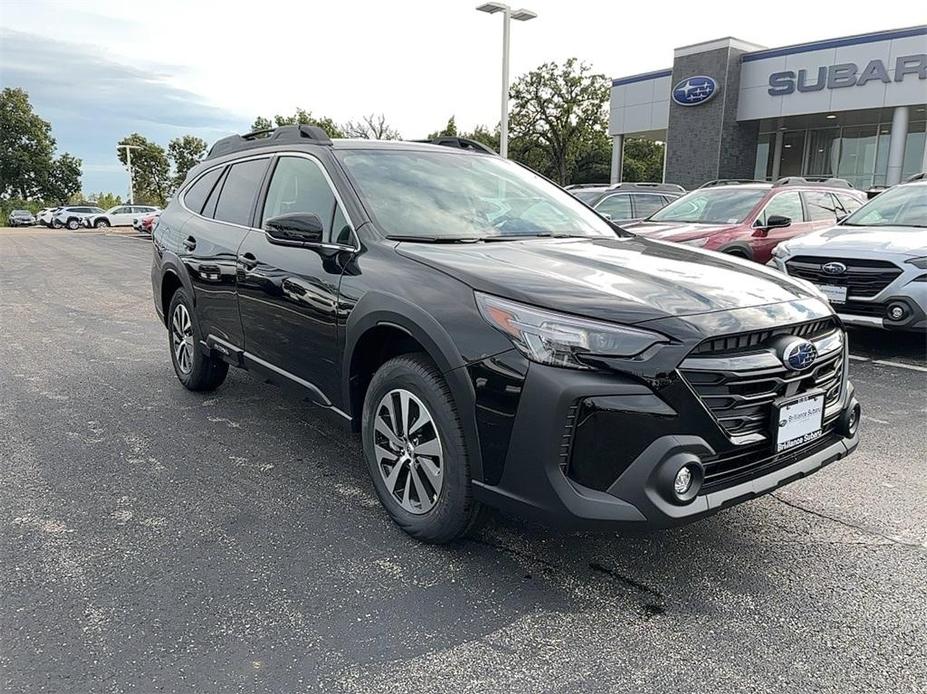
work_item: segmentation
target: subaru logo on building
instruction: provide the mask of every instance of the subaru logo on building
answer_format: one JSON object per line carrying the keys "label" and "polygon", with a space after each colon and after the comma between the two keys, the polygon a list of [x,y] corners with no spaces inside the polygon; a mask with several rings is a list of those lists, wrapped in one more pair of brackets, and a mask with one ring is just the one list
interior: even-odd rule
{"label": "subaru logo on building", "polygon": [[817,355],[817,351],[813,343],[802,338],[798,338],[787,343],[783,349],[780,357],[785,367],[793,371],[801,371],[807,369],[815,362]]}
{"label": "subaru logo on building", "polygon": [[847,271],[847,267],[844,263],[833,261],[835,262],[829,262],[823,265],[822,269],[826,274],[833,275],[837,275],[845,273]]}
{"label": "subaru logo on building", "polygon": [[675,103],[684,106],[695,106],[706,102],[715,96],[718,90],[718,84],[713,78],[706,76],[693,76],[680,81],[674,87],[672,91],[672,98]]}

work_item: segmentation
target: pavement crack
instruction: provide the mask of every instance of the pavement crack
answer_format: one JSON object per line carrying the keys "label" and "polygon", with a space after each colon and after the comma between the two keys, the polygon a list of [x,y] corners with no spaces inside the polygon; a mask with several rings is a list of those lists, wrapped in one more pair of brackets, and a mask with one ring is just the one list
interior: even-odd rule
{"label": "pavement crack", "polygon": [[866,534],[884,539],[891,543],[899,545],[923,550],[926,547],[918,543],[902,540],[885,534],[872,529],[843,520],[784,499],[774,493],[770,493],[770,496],[779,502],[792,508],[803,512],[838,524],[844,527]]}
{"label": "pavement crack", "polygon": [[613,570],[597,562],[590,562],[589,567],[593,570],[607,575],[615,579],[629,587],[641,592],[647,593],[661,600],[664,600],[664,595],[660,592],[632,578],[620,574]]}

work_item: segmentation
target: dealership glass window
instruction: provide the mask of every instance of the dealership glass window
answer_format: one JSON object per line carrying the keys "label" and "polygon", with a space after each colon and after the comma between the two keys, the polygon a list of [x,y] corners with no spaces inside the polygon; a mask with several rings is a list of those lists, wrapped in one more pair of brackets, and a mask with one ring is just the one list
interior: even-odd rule
{"label": "dealership glass window", "polygon": [[875,167],[878,144],[878,125],[873,125],[845,127],[841,131],[839,158],[836,175],[847,180],[856,187],[864,188],[870,185]]}
{"label": "dealership glass window", "polygon": [[771,180],[773,169],[776,132],[770,133],[761,133],[758,137],[757,151],[754,178],[758,180]]}
{"label": "dealership glass window", "polygon": [[814,177],[828,177],[833,176],[838,162],[840,143],[840,128],[829,128],[825,129],[809,130],[810,140],[806,175]]}
{"label": "dealership glass window", "polygon": [[925,121],[909,122],[908,134],[906,140],[903,164],[902,180],[916,173],[921,172],[924,168],[925,144]]}
{"label": "dealership glass window", "polygon": [[780,162],[779,177],[791,176],[802,176],[803,170],[805,130],[797,130],[795,131],[787,131],[782,133],[783,141]]}

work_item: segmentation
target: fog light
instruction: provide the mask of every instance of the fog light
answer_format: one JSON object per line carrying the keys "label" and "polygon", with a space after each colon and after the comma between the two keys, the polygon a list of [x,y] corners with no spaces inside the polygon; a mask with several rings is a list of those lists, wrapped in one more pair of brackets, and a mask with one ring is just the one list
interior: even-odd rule
{"label": "fog light", "polygon": [[692,474],[688,465],[680,469],[677,473],[674,480],[674,490],[677,496],[684,497],[690,488],[692,483]]}
{"label": "fog light", "polygon": [[894,303],[889,305],[887,312],[889,318],[896,321],[901,320],[907,315],[907,308],[904,304],[898,303]]}

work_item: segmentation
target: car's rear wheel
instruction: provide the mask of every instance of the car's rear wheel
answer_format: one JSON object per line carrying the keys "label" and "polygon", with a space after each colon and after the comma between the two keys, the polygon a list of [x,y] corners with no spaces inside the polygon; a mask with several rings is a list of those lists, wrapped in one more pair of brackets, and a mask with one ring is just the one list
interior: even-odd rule
{"label": "car's rear wheel", "polygon": [[79,228],[80,224],[78,219],[73,218],[68,220],[66,225],[68,229],[73,231]]}
{"label": "car's rear wheel", "polygon": [[110,226],[109,222],[107,220],[103,219],[99,219],[94,222],[94,227],[97,228],[106,228]]}
{"label": "car's rear wheel", "polygon": [[169,343],[172,361],[177,377],[186,388],[193,391],[210,391],[220,386],[227,376],[228,364],[220,359],[205,353],[200,347],[201,335],[192,305],[183,289],[178,289],[172,297],[168,312],[168,323]]}
{"label": "car's rear wheel", "polygon": [[460,418],[446,382],[425,354],[407,354],[389,360],[375,373],[366,394],[362,418],[362,435],[364,452],[375,488],[381,502],[394,521],[414,538],[431,543],[446,543],[458,538],[474,526],[480,517],[480,505],[473,499],[468,458]]}

